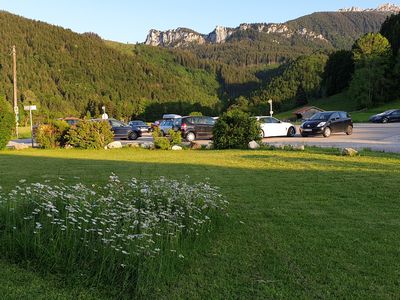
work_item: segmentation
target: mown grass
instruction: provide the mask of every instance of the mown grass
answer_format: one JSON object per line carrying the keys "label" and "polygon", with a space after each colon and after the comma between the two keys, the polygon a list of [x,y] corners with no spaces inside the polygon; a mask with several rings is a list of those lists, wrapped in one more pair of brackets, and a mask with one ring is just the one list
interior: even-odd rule
{"label": "mown grass", "polygon": [[[333,150],[310,149],[305,152],[281,151],[194,151],[172,152],[125,149],[113,151],[31,150],[18,152],[4,151],[0,153],[0,184],[6,189],[12,188],[20,178],[35,182],[64,177],[69,182],[77,182],[76,176],[86,183],[103,183],[112,171],[123,178],[137,177],[155,178],[161,175],[176,179],[189,174],[194,182],[204,181],[207,176],[213,184],[221,187],[221,191],[230,202],[229,211],[230,217],[218,226],[209,236],[195,243],[187,250],[184,261],[164,273],[140,296],[151,299],[248,299],[329,298],[388,299],[399,298],[400,242],[397,235],[400,230],[398,186],[400,182],[400,156],[367,152],[358,157],[350,158],[340,156]],[[15,298],[22,297],[32,289],[32,299],[51,299],[55,293],[62,293],[66,290],[79,294],[83,287],[78,284],[72,285],[60,278],[57,286],[53,287],[54,278],[45,274],[31,274],[39,284],[53,288],[38,295],[36,283],[21,291],[25,283],[10,279]],[[4,261],[2,269],[15,274],[14,278],[23,278],[26,271]],[[7,277],[0,277],[0,295],[6,295],[8,282]],[[100,288],[85,294],[81,298],[97,293],[107,298],[111,295]]]}

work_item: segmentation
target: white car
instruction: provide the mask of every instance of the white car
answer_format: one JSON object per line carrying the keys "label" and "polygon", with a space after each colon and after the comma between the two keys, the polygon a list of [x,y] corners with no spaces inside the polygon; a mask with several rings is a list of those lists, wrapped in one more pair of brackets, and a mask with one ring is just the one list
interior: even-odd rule
{"label": "white car", "polygon": [[273,117],[267,116],[262,116],[260,117],[256,117],[257,121],[261,124],[260,125],[262,132],[259,134],[263,137],[261,138],[272,137],[276,137],[283,136],[294,137],[296,134],[296,129],[295,125],[291,124],[292,123],[283,122]]}

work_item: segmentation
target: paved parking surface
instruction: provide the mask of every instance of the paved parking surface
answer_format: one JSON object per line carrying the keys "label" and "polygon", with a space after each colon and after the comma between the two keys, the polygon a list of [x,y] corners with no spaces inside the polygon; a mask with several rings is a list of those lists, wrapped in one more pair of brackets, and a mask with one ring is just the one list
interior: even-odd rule
{"label": "paved parking surface", "polygon": [[[392,123],[390,124],[354,124],[354,131],[352,136],[348,136],[344,133],[334,134],[330,137],[326,138],[319,136],[303,138],[299,134],[292,138],[269,138],[262,141],[272,145],[303,145],[325,147],[345,148],[350,147],[356,149],[364,149],[366,148],[377,151],[394,152],[400,153],[400,123]],[[298,127],[296,132],[299,132]]]}
{"label": "paved parking surface", "polygon": [[[263,139],[263,142],[272,145],[303,145],[325,147],[345,148],[350,147],[356,149],[370,149],[376,151],[395,152],[400,153],[400,123],[394,123],[390,124],[354,124],[354,132],[352,136],[348,136],[345,134],[334,134],[330,137],[326,138],[319,136],[303,138],[298,134],[292,138],[285,137],[275,138],[269,138]],[[144,136],[135,141],[120,141],[124,144],[131,143],[137,143],[152,142],[152,138],[150,134],[145,134]],[[10,142],[10,145],[16,142],[30,145],[31,140],[19,140]],[[211,143],[207,140],[202,140],[198,143],[205,144]],[[296,132],[299,132],[298,127]]]}

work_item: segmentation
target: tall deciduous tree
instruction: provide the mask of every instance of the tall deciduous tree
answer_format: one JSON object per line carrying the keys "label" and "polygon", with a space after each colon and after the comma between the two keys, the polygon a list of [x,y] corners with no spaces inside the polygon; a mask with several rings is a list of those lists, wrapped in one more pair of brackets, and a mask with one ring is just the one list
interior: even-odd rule
{"label": "tall deciduous tree", "polygon": [[369,33],[357,40],[353,47],[353,55],[355,63],[355,73],[350,86],[350,95],[355,99],[356,99],[360,107],[368,107],[386,100],[386,93],[385,88],[388,83],[385,76],[389,68],[392,55],[392,51],[388,40],[380,34]]}

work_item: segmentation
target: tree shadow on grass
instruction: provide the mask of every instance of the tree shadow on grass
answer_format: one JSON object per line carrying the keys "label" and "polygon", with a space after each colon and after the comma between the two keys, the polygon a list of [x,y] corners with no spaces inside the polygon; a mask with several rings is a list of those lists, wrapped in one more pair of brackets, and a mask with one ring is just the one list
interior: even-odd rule
{"label": "tree shadow on grass", "polygon": [[[292,169],[275,169],[271,167],[247,168],[245,162],[238,162],[233,165],[219,166],[208,164],[173,162],[165,161],[161,163],[65,158],[35,157],[8,154],[0,156],[0,185],[7,189],[17,185],[20,179],[26,179],[31,182],[42,182],[47,179],[56,180],[61,176],[69,182],[103,183],[112,172],[123,178],[137,177],[154,178],[161,176],[179,179],[188,174],[195,183],[210,178],[211,183],[218,186],[230,202],[229,209],[230,216],[199,244],[194,244],[190,253],[176,270],[163,277],[143,292],[143,298],[272,298],[327,297],[334,295],[338,298],[395,296],[397,291],[397,271],[400,267],[398,256],[400,241],[396,238],[400,229],[398,218],[400,211],[397,199],[399,176],[391,174],[386,163],[373,164],[374,177],[367,171],[371,166],[364,162],[345,161],[305,158],[306,162],[316,164],[321,167],[310,169],[296,169],[297,159],[281,156],[273,158],[283,163],[292,165]],[[269,152],[264,153],[237,157],[256,161],[268,158]],[[336,164],[345,169],[339,170],[324,168],[325,164]]]}

